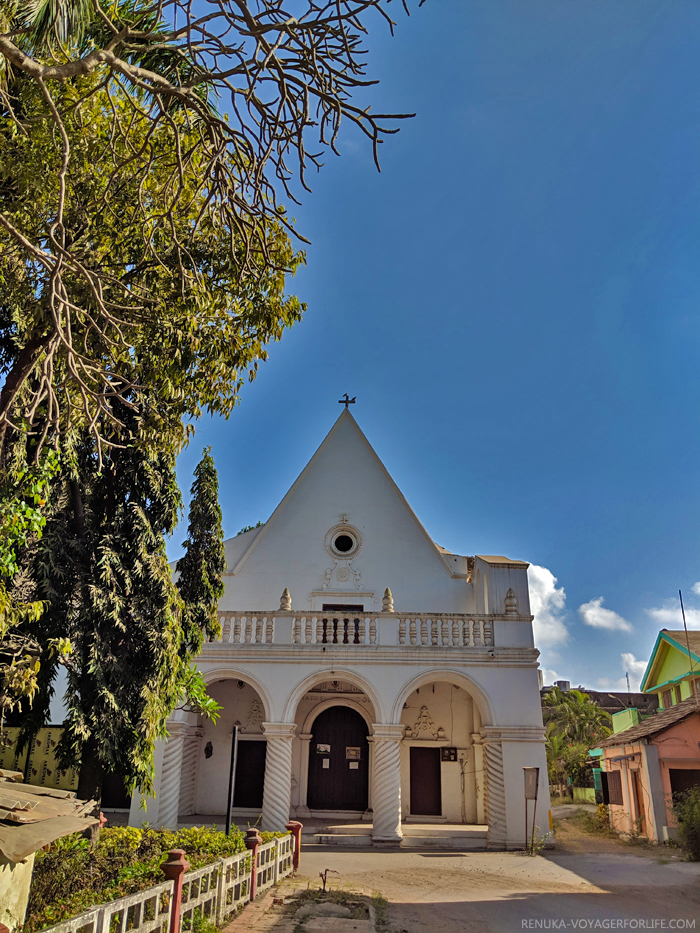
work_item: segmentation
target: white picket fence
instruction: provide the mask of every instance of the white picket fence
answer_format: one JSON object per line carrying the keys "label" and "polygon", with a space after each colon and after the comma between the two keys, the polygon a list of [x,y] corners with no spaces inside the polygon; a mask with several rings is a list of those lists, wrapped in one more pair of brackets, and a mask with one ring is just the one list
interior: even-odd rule
{"label": "white picket fence", "polygon": [[[182,896],[180,912],[180,930],[185,931],[192,929],[195,913],[199,911],[218,925],[223,924],[228,916],[250,901],[252,868],[251,852],[247,850],[227,858],[221,858],[202,868],[187,872],[182,878]],[[166,881],[148,889],[93,908],[75,917],[42,931],[42,933],[171,933],[171,908],[174,889],[174,881]],[[259,846],[257,854],[257,890],[258,894],[292,872],[293,854],[293,836],[286,835]]]}

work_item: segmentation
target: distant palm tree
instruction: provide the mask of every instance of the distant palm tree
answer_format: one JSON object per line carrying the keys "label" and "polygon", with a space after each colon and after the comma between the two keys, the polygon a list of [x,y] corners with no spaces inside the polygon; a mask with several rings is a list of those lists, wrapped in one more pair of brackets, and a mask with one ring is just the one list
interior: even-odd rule
{"label": "distant palm tree", "polygon": [[572,742],[593,745],[608,736],[611,731],[609,726],[611,719],[610,714],[594,703],[586,693],[578,690],[562,691],[556,686],[543,699],[543,714],[545,723],[552,726],[555,733],[566,737]]}

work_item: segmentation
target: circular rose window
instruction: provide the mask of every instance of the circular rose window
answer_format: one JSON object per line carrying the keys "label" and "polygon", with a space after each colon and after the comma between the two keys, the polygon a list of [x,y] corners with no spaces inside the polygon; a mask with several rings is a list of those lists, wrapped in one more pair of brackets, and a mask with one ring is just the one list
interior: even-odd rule
{"label": "circular rose window", "polygon": [[325,545],[328,552],[334,557],[340,559],[352,559],[358,552],[362,543],[362,539],[358,530],[352,526],[346,524],[342,524],[331,529],[326,536]]}

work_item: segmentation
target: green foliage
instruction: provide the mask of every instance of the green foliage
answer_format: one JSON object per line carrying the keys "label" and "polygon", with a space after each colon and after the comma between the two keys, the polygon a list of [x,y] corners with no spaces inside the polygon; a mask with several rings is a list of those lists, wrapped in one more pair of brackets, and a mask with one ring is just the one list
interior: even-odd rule
{"label": "green foliage", "polygon": [[140,891],[162,881],[161,864],[169,849],[183,848],[192,867],[199,868],[221,857],[226,857],[245,850],[244,834],[238,829],[229,837],[212,827],[182,829],[174,832],[128,827],[103,828],[95,847],[78,835],[69,836],[52,843],[49,849],[37,851],[26,921],[21,933],[32,933],[76,915],[92,906]]}
{"label": "green foliage", "polygon": [[259,521],[254,525],[247,525],[240,529],[236,536],[239,536],[251,530],[264,526],[265,522]]}
{"label": "green foliage", "polygon": [[[205,411],[229,416],[237,402],[240,388],[267,356],[267,346],[300,318],[304,308],[295,297],[284,297],[285,278],[304,261],[303,254],[294,250],[281,224],[271,220],[259,229],[258,241],[242,244],[233,219],[211,193],[218,177],[237,178],[240,160],[226,149],[215,156],[202,141],[202,125],[182,111],[152,115],[146,93],[126,89],[105,68],[64,82],[49,82],[54,111],[38,85],[20,72],[9,89],[12,108],[0,108],[0,209],[15,233],[0,225],[0,372],[8,373],[1,406],[15,418],[67,438],[88,424],[99,441],[98,454],[120,429],[120,409],[110,401],[121,398],[149,409],[158,400],[146,426],[158,432],[161,410],[178,420],[162,425],[166,430]],[[61,220],[73,261],[60,270],[71,339],[57,339],[54,289],[51,261],[42,263],[25,243],[53,243],[64,153],[57,135],[53,112],[59,113],[70,152]],[[26,374],[43,363],[51,372],[40,404],[36,407],[36,389]],[[179,427],[180,444],[186,428]]]}
{"label": "green foliage", "polygon": [[542,704],[545,724],[552,723],[554,733],[567,737],[571,742],[585,743],[590,747],[607,737],[611,732],[609,725],[611,718],[607,712],[590,700],[589,694],[578,690],[561,691],[558,687],[553,687],[544,698]]}
{"label": "green foliage", "polygon": [[603,804],[599,804],[594,814],[581,807],[574,814],[571,819],[575,821],[579,827],[589,834],[611,836],[616,834],[612,832],[609,824],[608,807]]}
{"label": "green foliage", "polygon": [[[0,369],[10,387],[19,369],[35,358],[51,369],[52,380],[32,416],[35,430],[61,439],[61,459],[42,539],[22,549],[20,567],[25,593],[49,606],[34,627],[43,658],[31,710],[23,706],[25,737],[44,723],[58,659],[49,646],[71,644],[67,698],[69,713],[60,749],[64,765],[81,764],[80,795],[98,798],[103,770],[122,773],[130,789],[152,790],[154,744],[173,709],[181,704],[209,716],[218,710],[189,662],[205,637],[217,630],[213,604],[221,588],[212,472],[203,466],[202,491],[185,597],[177,591],[166,556],[165,539],[175,528],[181,505],[174,464],[191,431],[187,426],[203,412],[231,414],[244,380],[253,377],[267,347],[301,316],[302,305],[284,294],[286,275],[303,261],[280,226],[270,221],[257,249],[239,242],[235,233],[210,206],[211,168],[197,122],[176,110],[153,122],[145,98],[127,94],[118,82],[99,71],[50,86],[55,105],[60,111],[72,154],[65,182],[64,224],[77,265],[67,264],[61,274],[71,301],[70,342],[55,341],[47,270],[0,226]],[[10,87],[14,112],[0,110],[0,208],[27,240],[45,242],[54,222],[62,151],[40,87],[20,73]],[[9,463],[26,470],[30,455],[23,431],[13,430],[0,441],[0,477],[8,475]],[[11,405],[20,416],[33,396],[19,387]],[[236,157],[222,151],[217,171],[236,173]],[[86,423],[84,393],[95,417]],[[250,273],[241,278],[242,261]],[[79,360],[69,354],[81,347]]]}
{"label": "green foliage", "polygon": [[543,719],[546,726],[546,751],[549,780],[551,784],[565,785],[570,777],[574,786],[585,786],[591,765],[588,750],[610,734],[610,715],[590,700],[588,694],[578,690],[562,691],[556,686],[543,699]]}
{"label": "green foliage", "polygon": [[689,860],[700,861],[700,787],[696,786],[684,792],[674,795],[672,810],[674,818],[677,822],[679,840]]}
{"label": "green foliage", "polygon": [[[42,616],[45,606],[41,601],[28,602],[16,599],[6,588],[19,569],[19,554],[31,541],[40,538],[46,521],[45,509],[50,481],[59,469],[59,459],[56,451],[50,450],[37,463],[22,469],[9,471],[3,488],[0,492],[0,743],[3,739],[6,717],[25,700],[31,704],[39,686],[41,648],[34,635],[34,626]],[[58,660],[63,660],[70,651],[70,644],[66,638],[55,638],[46,645],[46,650]]]}
{"label": "green foliage", "polygon": [[50,482],[60,469],[60,461],[56,450],[48,450],[39,462],[7,473],[4,486],[0,491],[0,577],[12,578],[18,571],[18,552],[33,539],[41,536],[46,520],[44,510],[49,492]]}
{"label": "green foliage", "polygon": [[218,498],[218,478],[210,448],[206,448],[200,461],[195,470],[195,480],[192,486],[189,516],[188,539],[184,542],[185,554],[177,563],[177,588],[185,604],[184,621],[184,639],[188,650],[193,656],[200,653],[204,637],[216,639],[220,633],[217,609],[219,600],[224,593],[223,574],[226,565],[221,510]]}

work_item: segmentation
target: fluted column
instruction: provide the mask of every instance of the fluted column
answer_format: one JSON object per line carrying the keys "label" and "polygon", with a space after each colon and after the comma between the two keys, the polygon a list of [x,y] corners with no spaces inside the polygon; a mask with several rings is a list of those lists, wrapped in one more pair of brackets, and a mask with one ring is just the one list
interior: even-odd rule
{"label": "fluted column", "polygon": [[261,823],[263,831],[283,831],[290,818],[292,767],[292,742],[296,724],[290,723],[262,722],[263,732],[267,739],[267,746]]}
{"label": "fluted column", "polygon": [[176,722],[168,724],[169,737],[164,748],[161,779],[157,799],[158,813],[157,824],[159,828],[176,830],[178,823],[181,779],[182,775],[182,760],[185,737],[189,727],[183,723]]}
{"label": "fluted column", "polygon": [[507,836],[506,807],[506,800],[503,763],[503,753],[500,733],[487,729],[482,730],[486,778],[486,814],[488,826],[487,848],[505,849]]}
{"label": "fluted column", "polygon": [[179,798],[179,816],[188,816],[195,813],[195,799],[197,768],[200,744],[200,739],[203,734],[203,730],[198,728],[190,728],[188,734],[184,736],[183,744]]}
{"label": "fluted column", "polygon": [[373,813],[373,831],[372,836],[374,844],[400,844],[403,837],[401,822],[400,748],[406,728],[402,725],[384,724],[373,724],[374,741],[372,795]]}

